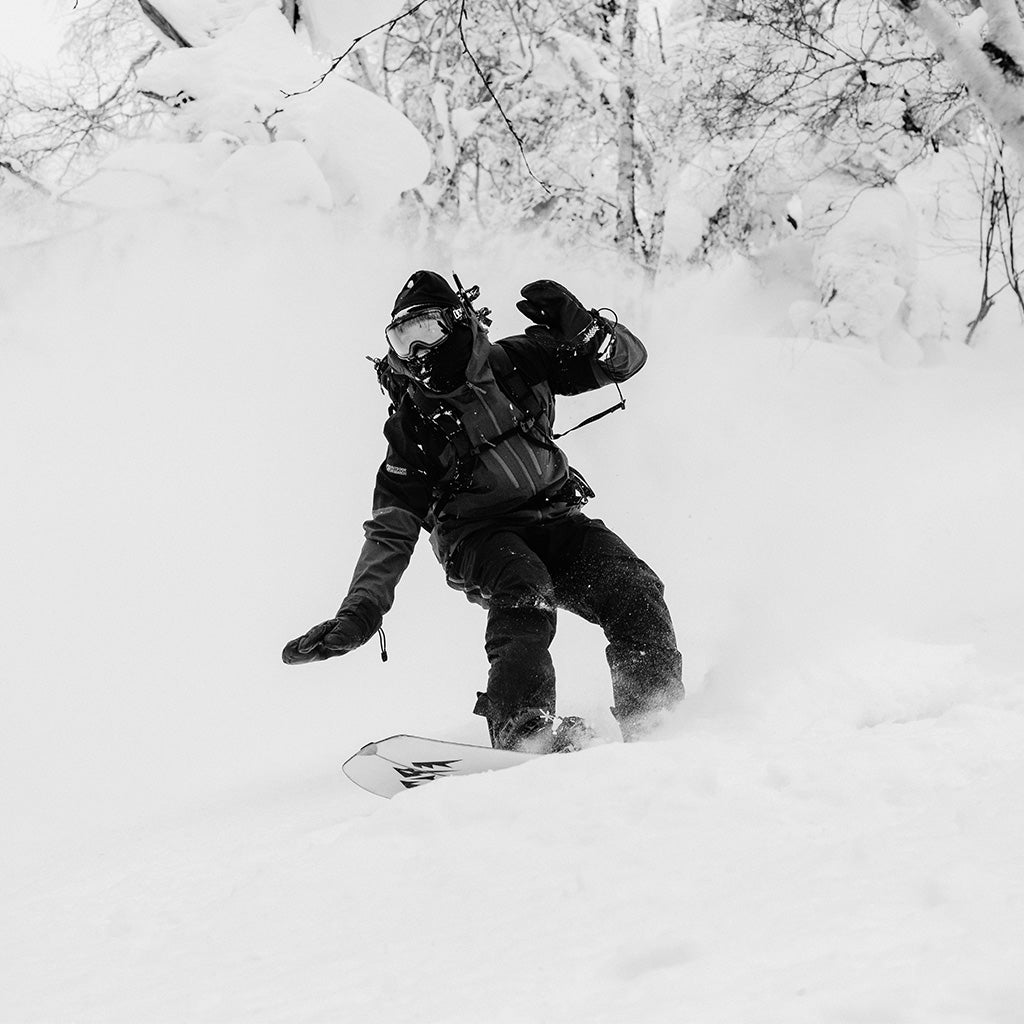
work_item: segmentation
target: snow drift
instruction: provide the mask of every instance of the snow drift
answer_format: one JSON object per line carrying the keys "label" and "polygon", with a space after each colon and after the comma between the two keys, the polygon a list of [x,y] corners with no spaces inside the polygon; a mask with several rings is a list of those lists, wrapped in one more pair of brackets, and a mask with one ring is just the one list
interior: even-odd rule
{"label": "snow drift", "polygon": [[[976,351],[937,344],[922,369],[888,367],[871,353],[787,336],[786,311],[800,292],[782,280],[764,290],[739,263],[645,295],[604,266],[517,244],[458,254],[459,276],[479,284],[502,332],[521,328],[513,303],[523,282],[556,276],[589,303],[610,305],[648,341],[650,366],[626,387],[629,408],[566,443],[600,495],[588,510],[607,521],[662,573],[681,635],[690,697],[653,742],[544,760],[497,775],[446,782],[382,803],[345,782],[339,763],[367,740],[404,730],[481,743],[485,725],[469,713],[485,674],[480,611],[446,589],[426,544],[418,551],[387,622],[392,658],[384,667],[371,647],[317,666],[283,667],[280,646],[337,607],[361,541],[386,408],[364,356],[381,351],[383,315],[410,268],[447,265],[316,208],[263,206],[258,220],[164,212],[122,215],[53,240],[0,250],[5,568],[0,598],[3,650],[4,979],[0,1021],[333,1020],[368,1012],[387,1022],[496,1020],[1013,1021],[1021,1012],[1022,664],[1024,365],[1008,324],[991,319]],[[589,714],[611,738],[610,688],[596,631],[565,615],[556,649],[562,711]],[[562,423],[587,413],[600,396],[563,402]]]}

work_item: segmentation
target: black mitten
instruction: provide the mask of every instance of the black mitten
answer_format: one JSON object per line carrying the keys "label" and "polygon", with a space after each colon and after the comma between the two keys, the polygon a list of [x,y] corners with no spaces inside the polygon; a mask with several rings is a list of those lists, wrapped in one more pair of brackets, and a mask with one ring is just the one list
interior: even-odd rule
{"label": "black mitten", "polygon": [[517,308],[537,326],[527,328],[526,334],[552,334],[560,344],[571,348],[580,347],[590,341],[595,333],[595,316],[584,308],[577,298],[562,285],[550,280],[539,280],[526,285],[521,290],[522,300],[517,302]]}
{"label": "black mitten", "polygon": [[344,614],[319,624],[300,637],[287,644],[282,653],[282,659],[287,664],[297,664],[323,660],[350,652],[365,643],[369,637],[364,626],[352,615]]}

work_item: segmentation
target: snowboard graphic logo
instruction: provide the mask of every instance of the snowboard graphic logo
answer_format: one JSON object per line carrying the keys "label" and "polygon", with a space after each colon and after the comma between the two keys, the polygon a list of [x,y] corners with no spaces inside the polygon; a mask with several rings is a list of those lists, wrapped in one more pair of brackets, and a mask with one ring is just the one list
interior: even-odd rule
{"label": "snowboard graphic logo", "polygon": [[456,758],[451,760],[414,762],[408,767],[395,764],[393,770],[399,775],[402,786],[406,788],[411,788],[447,775],[452,774],[460,760]]}

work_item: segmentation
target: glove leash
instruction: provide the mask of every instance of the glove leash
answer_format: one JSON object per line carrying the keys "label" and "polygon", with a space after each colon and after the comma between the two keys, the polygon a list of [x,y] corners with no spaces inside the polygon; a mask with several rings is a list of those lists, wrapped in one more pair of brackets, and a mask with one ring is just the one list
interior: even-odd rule
{"label": "glove leash", "polygon": [[[557,440],[576,430],[591,424],[618,410],[625,410],[626,403],[618,382],[613,380],[620,401],[615,405],[603,411],[589,417],[578,424],[561,433],[552,433],[552,440]],[[606,330],[606,336],[613,339],[615,329],[619,323],[618,317],[614,310],[602,306],[616,319],[610,330]],[[599,315],[601,311],[594,311],[595,322],[607,325],[607,321]]]}
{"label": "glove leash", "polygon": [[551,435],[552,440],[557,440],[581,428],[591,424],[618,410],[625,410],[626,406],[626,401],[617,382],[613,382],[619,395],[620,401],[615,405],[608,408],[585,419],[581,422],[561,433],[555,433]]}
{"label": "glove leash", "polygon": [[386,663],[388,660],[388,654],[386,640],[386,636],[382,627],[379,627],[377,631],[380,643],[380,654],[382,662]]}

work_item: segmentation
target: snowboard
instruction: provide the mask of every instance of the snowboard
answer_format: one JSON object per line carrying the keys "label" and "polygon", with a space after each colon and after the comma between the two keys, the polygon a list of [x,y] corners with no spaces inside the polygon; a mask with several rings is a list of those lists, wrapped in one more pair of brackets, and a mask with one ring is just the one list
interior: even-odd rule
{"label": "snowboard", "polygon": [[511,767],[543,755],[494,749],[494,748],[409,735],[395,735],[364,746],[344,763],[343,770],[350,780],[369,792],[388,798],[438,779],[476,774]]}

